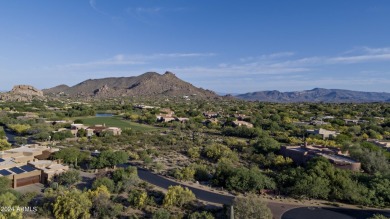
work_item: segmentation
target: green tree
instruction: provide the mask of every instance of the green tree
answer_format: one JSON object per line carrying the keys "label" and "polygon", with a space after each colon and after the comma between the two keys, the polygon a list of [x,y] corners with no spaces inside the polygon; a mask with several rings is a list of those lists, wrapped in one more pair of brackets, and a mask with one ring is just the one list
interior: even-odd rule
{"label": "green tree", "polygon": [[143,208],[146,204],[146,202],[148,197],[146,192],[145,191],[137,190],[131,190],[128,196],[128,200],[130,204],[139,209]]}
{"label": "green tree", "polygon": [[11,144],[5,139],[0,139],[0,151],[6,150],[11,148]]}
{"label": "green tree", "polygon": [[116,183],[120,181],[124,181],[134,177],[134,178],[138,178],[137,169],[138,168],[130,166],[125,168],[120,168],[116,169],[113,173],[112,178],[114,181]]}
{"label": "green tree", "polygon": [[188,217],[188,219],[214,219],[214,217],[211,213],[206,211],[201,211],[203,212],[197,212],[191,213]]}
{"label": "green tree", "polygon": [[6,134],[4,129],[1,125],[0,128],[0,139],[4,139],[3,138],[5,139],[6,138]]}
{"label": "green tree", "polygon": [[187,188],[184,188],[180,186],[170,186],[168,189],[168,191],[164,198],[163,203],[163,204],[165,207],[174,206],[182,207],[184,205],[194,200],[195,200],[195,196],[192,192],[192,191]]}
{"label": "green tree", "polygon": [[194,167],[195,171],[195,175],[194,176],[195,180],[200,181],[207,181],[209,180],[211,175],[206,165],[195,165]]}
{"label": "green tree", "polygon": [[371,217],[367,219],[389,219],[389,217],[387,217],[381,214],[375,214]]}
{"label": "green tree", "polygon": [[174,176],[176,179],[189,181],[194,179],[195,171],[195,169],[191,167],[186,167],[182,169],[176,169],[174,173]]}
{"label": "green tree", "polygon": [[0,178],[0,193],[2,193],[12,188],[11,185],[12,181],[8,178],[3,176],[1,177]]}
{"label": "green tree", "polygon": [[10,209],[10,211],[0,211],[0,219],[10,219],[8,218],[17,219],[22,219],[23,217],[22,211],[18,211],[16,208],[17,206],[13,206],[16,204],[18,198],[13,194],[11,192],[7,191],[7,192],[0,194],[0,206],[2,206],[4,208],[9,208],[16,207],[14,208],[16,209]]}
{"label": "green tree", "polygon": [[110,167],[114,167],[119,164],[125,163],[128,159],[129,157],[127,153],[123,151],[118,151],[106,150],[108,151],[103,151],[99,156],[99,157],[93,160],[92,165],[94,167],[99,169],[101,168]]}
{"label": "green tree", "polygon": [[271,211],[267,206],[258,196],[251,194],[246,197],[236,197],[233,202],[234,212],[234,217],[238,219],[272,219],[272,215]]}
{"label": "green tree", "polygon": [[53,204],[53,213],[56,219],[79,219],[81,218],[84,219],[90,218],[90,214],[89,211],[92,206],[92,202],[88,197],[87,193],[83,193],[80,191],[75,189],[70,191],[66,191],[58,196]]}
{"label": "green tree", "polygon": [[103,185],[102,185],[93,190],[88,190],[87,195],[88,193],[88,196],[92,202],[92,206],[91,211],[92,215],[96,218],[115,218],[119,215],[120,215],[124,207],[120,204],[114,203],[110,200],[110,193],[107,188]]}
{"label": "green tree", "polygon": [[220,144],[210,144],[212,145],[207,145],[204,149],[204,153],[206,156],[207,157],[212,159],[216,161],[221,158],[225,158],[229,159],[233,161],[237,161],[238,159],[238,157],[236,153],[234,152],[228,147],[224,145]]}
{"label": "green tree", "polygon": [[71,170],[62,173],[58,175],[56,180],[59,184],[64,185],[68,187],[70,187],[72,186],[81,180],[80,174],[79,171],[75,170]]}
{"label": "green tree", "polygon": [[192,147],[188,149],[187,153],[190,158],[195,159],[200,157],[200,148],[198,147]]}
{"label": "green tree", "polygon": [[318,177],[318,176],[309,175],[305,175],[305,176],[298,180],[295,185],[292,189],[293,193],[297,196],[302,196],[302,195],[309,198],[316,198],[327,199],[330,191],[330,183],[328,179]]}
{"label": "green tree", "polygon": [[170,212],[163,208],[158,209],[156,212],[153,213],[152,219],[170,219],[171,217],[171,216]]}
{"label": "green tree", "polygon": [[20,137],[18,136],[14,138],[15,142],[20,145],[24,145],[27,144],[27,138],[25,137]]}
{"label": "green tree", "polygon": [[103,186],[107,187],[107,189],[111,192],[113,192],[115,188],[115,184],[114,181],[107,177],[101,177],[103,178],[99,178],[94,181],[92,185],[92,189],[96,189],[101,186]]}
{"label": "green tree", "polygon": [[259,191],[265,188],[270,189],[276,188],[275,187],[275,185],[273,181],[268,177],[262,174],[260,170],[256,167],[251,167],[253,168],[249,169],[242,167],[240,168],[233,169],[233,174],[226,179],[226,187],[230,190],[234,190],[243,192],[254,191]]}
{"label": "green tree", "polygon": [[279,142],[272,138],[266,135],[263,135],[257,139],[253,146],[259,153],[261,153],[265,154],[271,152],[275,152],[279,150],[280,149],[280,145]]}
{"label": "green tree", "polygon": [[83,152],[81,152],[78,148],[74,147],[70,147],[62,149],[54,154],[54,158],[57,159],[63,160],[64,163],[73,164],[78,164],[84,161],[88,158],[89,155],[87,153]]}
{"label": "green tree", "polygon": [[31,126],[27,124],[8,124],[7,127],[18,134],[22,134],[26,132],[27,130],[31,128]]}

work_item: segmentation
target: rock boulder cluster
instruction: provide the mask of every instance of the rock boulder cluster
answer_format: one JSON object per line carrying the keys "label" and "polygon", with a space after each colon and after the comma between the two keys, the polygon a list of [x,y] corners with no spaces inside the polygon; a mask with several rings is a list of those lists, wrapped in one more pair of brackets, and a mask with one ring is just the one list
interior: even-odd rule
{"label": "rock boulder cluster", "polygon": [[39,100],[45,99],[45,98],[42,91],[32,86],[28,85],[15,85],[11,91],[4,93],[0,93],[0,100],[7,101],[30,101],[34,99],[41,99]]}

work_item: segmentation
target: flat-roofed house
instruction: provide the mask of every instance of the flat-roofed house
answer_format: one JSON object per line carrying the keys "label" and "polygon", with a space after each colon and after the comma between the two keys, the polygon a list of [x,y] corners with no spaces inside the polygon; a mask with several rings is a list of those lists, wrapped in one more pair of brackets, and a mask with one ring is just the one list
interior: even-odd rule
{"label": "flat-roofed house", "polygon": [[160,112],[160,114],[164,114],[164,115],[169,117],[173,117],[174,113],[175,112],[170,109],[166,108],[163,108],[159,110]]}
{"label": "flat-roofed house", "polygon": [[296,163],[300,165],[304,165],[311,159],[317,156],[323,157],[330,161],[335,167],[343,169],[348,169],[354,171],[360,171],[361,167],[361,163],[350,158],[347,154],[343,154],[339,149],[332,148],[328,148],[323,146],[309,146],[307,144],[300,146],[281,146],[280,152],[284,157],[288,157],[292,159]]}
{"label": "flat-roofed house", "polygon": [[122,128],[114,127],[109,127],[104,130],[104,131],[111,132],[114,136],[121,135],[122,130],[120,129]]}
{"label": "flat-roofed house", "polygon": [[323,139],[326,139],[330,137],[336,137],[339,133],[335,132],[337,131],[332,131],[320,128],[321,129],[309,130],[305,131],[310,134],[319,135],[321,135]]}
{"label": "flat-roofed house", "polygon": [[77,136],[77,134],[80,129],[83,129],[85,130],[89,127],[83,124],[71,124],[71,132],[76,138]]}
{"label": "flat-roofed house", "polygon": [[117,127],[106,127],[106,125],[104,124],[102,125],[95,125],[87,128],[88,132],[88,136],[92,136],[90,134],[92,133],[98,135],[98,136],[103,132],[109,132],[113,134],[114,136],[121,135],[122,131],[122,129]]}
{"label": "flat-roofed house", "polygon": [[32,166],[37,169],[41,170],[41,183],[45,184],[53,180],[55,176],[56,176],[60,174],[69,170],[69,167],[60,163],[59,161],[43,160],[37,160],[29,163],[30,166]]}
{"label": "flat-roofed house", "polygon": [[[37,145],[26,145],[18,148],[15,148],[0,152],[0,175],[8,178],[12,180],[12,187],[14,188],[36,183],[45,183],[44,171],[39,167],[34,165],[34,162],[38,162],[39,157],[45,157],[59,150],[55,149],[49,147]],[[48,160],[46,161],[39,161],[42,162],[54,162]],[[62,169],[67,170],[67,166]]]}
{"label": "flat-roofed house", "polygon": [[216,112],[212,112],[206,111],[208,112],[203,112],[203,116],[204,116],[209,119],[213,118],[217,118],[219,115],[220,114]]}
{"label": "flat-roofed house", "polygon": [[176,117],[176,121],[178,121],[182,123],[188,122],[189,120],[189,118],[181,117]]}

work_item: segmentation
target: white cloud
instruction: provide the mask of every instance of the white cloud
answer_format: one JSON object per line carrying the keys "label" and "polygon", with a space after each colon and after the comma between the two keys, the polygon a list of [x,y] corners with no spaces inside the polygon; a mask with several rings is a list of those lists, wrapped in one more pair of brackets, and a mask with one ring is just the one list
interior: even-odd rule
{"label": "white cloud", "polygon": [[157,13],[161,11],[163,9],[159,7],[146,8],[142,7],[139,7],[135,9],[136,12],[141,13]]}
{"label": "white cloud", "polygon": [[[149,71],[164,72],[168,70],[174,72],[181,78],[197,85],[220,91],[224,87],[230,83],[229,88],[242,92],[244,91],[269,89],[292,90],[317,87],[335,88],[339,87],[346,88],[360,87],[365,85],[375,87],[376,83],[383,86],[390,84],[390,80],[386,78],[387,74],[375,69],[365,68],[359,69],[355,74],[349,66],[358,63],[377,62],[381,62],[390,60],[390,51],[386,48],[376,48],[362,47],[359,49],[344,55],[326,56],[318,56],[298,57],[292,52],[281,52],[237,59],[235,63],[224,60],[217,63],[204,62],[202,58],[216,56],[216,53],[158,53],[147,55],[131,55],[119,54],[110,58],[94,61],[82,63],[73,63],[61,66],[57,66],[56,70],[65,70],[69,72],[81,72],[93,75],[92,72],[102,72],[101,77],[105,75],[104,71],[109,71],[111,75],[121,76],[136,75]],[[330,74],[326,74],[326,70],[333,66],[342,69]],[[376,72],[374,77],[369,74],[372,70]],[[360,74],[361,71],[368,71],[368,73]],[[328,78],[322,78],[323,75],[328,75]],[[116,68],[116,66],[124,66],[121,68]],[[346,70],[343,74],[339,72]]]}
{"label": "white cloud", "polygon": [[331,64],[344,64],[359,63],[375,61],[383,61],[390,60],[390,53],[386,53],[388,54],[369,54],[365,55],[349,56],[343,56],[330,58],[325,61],[329,62]]}
{"label": "white cloud", "polygon": [[58,69],[76,69],[97,68],[105,66],[111,67],[109,66],[130,65],[142,65],[146,64],[151,61],[154,61],[171,59],[175,60],[176,59],[188,58],[201,57],[206,57],[215,56],[215,53],[155,53],[157,54],[145,55],[130,55],[118,54],[110,58],[100,60],[81,63],[73,63],[62,65],[55,66]]}
{"label": "white cloud", "polygon": [[107,14],[97,8],[96,0],[89,0],[89,3],[92,9],[97,12],[104,15],[108,15]]}
{"label": "white cloud", "polygon": [[362,50],[368,53],[373,54],[389,54],[390,52],[390,47],[377,48],[363,47],[362,46]]}
{"label": "white cloud", "polygon": [[294,55],[296,53],[290,52],[279,52],[277,53],[267,54],[255,57],[252,56],[243,58],[240,59],[241,62],[245,62],[259,60],[270,60],[280,58],[286,57],[290,57]]}
{"label": "white cloud", "polygon": [[[366,63],[367,62],[377,62],[390,60],[390,48],[386,47],[380,48],[360,47],[362,48],[356,48],[343,54],[349,54],[351,55],[337,56],[330,57],[320,56],[305,57],[298,59],[293,59],[285,61],[276,61],[271,65],[275,67],[277,66],[281,67],[294,66],[319,66],[341,64]],[[354,55],[350,53],[359,53]]]}

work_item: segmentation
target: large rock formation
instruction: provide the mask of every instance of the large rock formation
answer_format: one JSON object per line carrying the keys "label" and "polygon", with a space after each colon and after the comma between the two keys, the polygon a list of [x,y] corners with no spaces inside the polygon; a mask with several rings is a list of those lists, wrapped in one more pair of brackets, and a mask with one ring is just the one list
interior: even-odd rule
{"label": "large rock formation", "polygon": [[210,98],[219,97],[214,92],[193,86],[193,85],[178,78],[172,72],[167,72],[163,74],[159,74],[154,72],[149,72],[139,76],[111,78],[95,79],[89,79],[71,87],[62,86],[44,90],[45,95],[56,96],[60,96],[65,95],[69,97],[86,98],[107,98],[133,96],[170,97],[174,96],[179,97],[188,96],[194,98]]}
{"label": "large rock formation", "polygon": [[37,89],[32,86],[28,85],[15,85],[11,91],[12,94],[19,95],[34,96],[38,96],[43,97],[43,93],[42,91]]}
{"label": "large rock formation", "polygon": [[34,99],[38,99],[41,100],[45,99],[45,98],[42,91],[32,86],[28,85],[15,85],[12,90],[8,92],[0,94],[0,100],[7,101],[30,101]]}

